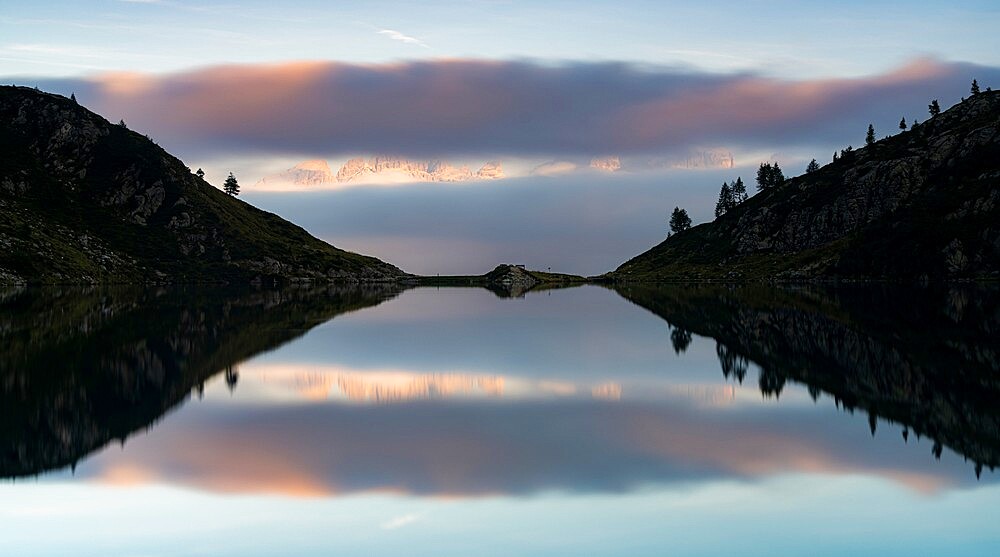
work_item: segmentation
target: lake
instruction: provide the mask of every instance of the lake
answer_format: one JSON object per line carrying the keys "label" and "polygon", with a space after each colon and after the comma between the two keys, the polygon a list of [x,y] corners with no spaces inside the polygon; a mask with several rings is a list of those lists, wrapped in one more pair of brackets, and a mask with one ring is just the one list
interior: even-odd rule
{"label": "lake", "polygon": [[995,555],[1000,543],[1000,474],[1000,290],[995,285],[790,287],[702,285],[624,286],[616,290],[595,286],[529,292],[519,297],[477,288],[311,287],[235,290],[205,287],[0,289],[0,555],[720,555]]}

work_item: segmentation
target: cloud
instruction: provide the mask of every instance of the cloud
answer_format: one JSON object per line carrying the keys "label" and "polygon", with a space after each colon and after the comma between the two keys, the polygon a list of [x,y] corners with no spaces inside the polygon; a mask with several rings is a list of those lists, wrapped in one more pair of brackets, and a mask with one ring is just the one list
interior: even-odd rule
{"label": "cloud", "polygon": [[[263,493],[302,497],[320,497],[374,492],[450,497],[533,494],[555,490],[583,493],[615,493],[651,485],[727,480],[750,481],[791,473],[879,476],[925,493],[976,481],[957,456],[943,464],[925,453],[919,458],[901,458],[913,447],[899,439],[876,448],[853,420],[839,420],[836,426],[816,413],[759,412],[736,409],[706,416],[704,410],[675,400],[669,403],[556,400],[504,404],[454,403],[443,404],[411,403],[395,405],[297,405],[199,413],[186,420],[188,428],[161,424],[156,436],[131,439],[128,451],[108,450],[78,466],[77,477],[115,484],[157,482],[225,493]],[[383,529],[400,528],[420,518],[407,514],[381,523]],[[212,447],[212,451],[186,450],[190,447]]]}
{"label": "cloud", "polygon": [[393,40],[399,41],[408,44],[413,44],[425,48],[429,48],[429,46],[421,40],[411,36],[406,35],[398,31],[387,29],[382,29],[377,31],[378,34],[386,36]]}
{"label": "cloud", "polygon": [[922,118],[930,99],[939,98],[945,106],[967,93],[973,75],[985,85],[1000,82],[1000,69],[923,59],[885,74],[861,78],[791,81],[750,74],[717,74],[671,68],[649,68],[620,63],[545,64],[522,61],[440,60],[370,65],[312,62],[212,67],[169,75],[105,75],[83,80],[20,80],[50,90],[77,93],[78,100],[114,121],[121,119],[181,155],[268,153],[305,154],[388,152],[407,156],[486,155],[493,156],[529,155],[557,159],[574,156],[658,154],[686,151],[691,145],[708,144],[748,150],[814,146],[826,149],[860,143],[870,121],[880,130],[894,130],[901,116]]}
{"label": "cloud", "polygon": [[531,175],[540,176],[553,176],[571,173],[577,169],[577,165],[571,162],[565,161],[551,161],[537,166],[531,170]]}
{"label": "cloud", "polygon": [[412,513],[391,519],[381,524],[380,528],[384,530],[394,530],[413,523],[421,519],[422,515]]}

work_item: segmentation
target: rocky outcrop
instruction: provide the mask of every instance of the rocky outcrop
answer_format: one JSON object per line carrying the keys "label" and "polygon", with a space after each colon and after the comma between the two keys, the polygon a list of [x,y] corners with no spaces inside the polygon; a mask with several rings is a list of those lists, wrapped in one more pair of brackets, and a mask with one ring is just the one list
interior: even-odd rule
{"label": "rocky outcrop", "polygon": [[348,160],[334,174],[325,160],[304,161],[283,172],[265,177],[258,181],[255,187],[263,189],[276,189],[301,187],[305,188],[312,187],[352,183],[407,182],[458,182],[476,180],[491,180],[505,177],[501,163],[497,161],[486,162],[475,174],[466,166],[457,167],[442,161],[411,161],[399,157],[377,156],[369,159],[359,157]]}
{"label": "rocky outcrop", "polygon": [[144,136],[109,122],[66,98],[26,88],[0,86],[0,247],[0,281],[17,283],[180,282],[218,282],[330,280],[349,281],[395,280],[406,275],[401,270],[375,259],[340,250],[313,237],[299,227],[227,195],[195,175],[185,165]]}
{"label": "rocky outcrop", "polygon": [[513,297],[521,297],[529,290],[543,282],[527,271],[523,265],[501,264],[485,275],[487,287],[494,289],[498,289]]}
{"label": "rocky outcrop", "polygon": [[482,179],[495,179],[504,177],[503,169],[499,162],[487,162],[475,175],[465,166],[457,167],[442,161],[410,161],[399,157],[377,156],[370,159],[354,158],[347,161],[336,173],[335,179],[336,183],[367,182],[458,182]]}
{"label": "rocky outcrop", "polygon": [[615,172],[621,170],[622,166],[621,159],[617,156],[608,156],[610,157],[596,158],[592,159],[589,164],[590,168],[610,172]]}
{"label": "rocky outcrop", "polygon": [[721,149],[692,152],[682,158],[674,159],[669,166],[681,169],[726,169],[735,167],[735,160],[733,154],[729,151]]}
{"label": "rocky outcrop", "polygon": [[491,161],[486,163],[477,171],[476,176],[477,179],[486,180],[501,179],[505,177],[501,162],[497,161]]}
{"label": "rocky outcrop", "polygon": [[1000,278],[1000,186],[1000,93],[988,92],[974,96],[913,129],[858,150],[847,151],[836,162],[758,194],[716,220],[676,235],[620,267],[613,275],[621,279],[763,279],[796,280],[819,278],[879,279]]}
{"label": "rocky outcrop", "polygon": [[325,160],[311,160],[302,162],[279,174],[265,177],[258,181],[254,187],[264,189],[272,187],[281,187],[289,184],[300,186],[318,186],[336,182],[337,178]]}

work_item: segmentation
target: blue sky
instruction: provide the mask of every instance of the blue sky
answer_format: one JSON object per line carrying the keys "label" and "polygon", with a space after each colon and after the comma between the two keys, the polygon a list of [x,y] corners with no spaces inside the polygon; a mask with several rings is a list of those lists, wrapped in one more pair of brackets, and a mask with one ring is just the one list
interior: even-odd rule
{"label": "blue sky", "polygon": [[1000,66],[1000,50],[995,30],[1000,26],[1000,6],[996,2],[876,1],[808,2],[766,1],[668,2],[664,1],[574,2],[469,1],[465,2],[199,2],[179,0],[86,1],[5,1],[0,18],[0,75],[80,75],[98,71],[177,71],[201,65],[317,60],[369,63],[430,58],[461,58],[571,60],[609,60],[656,64],[679,64],[720,71],[754,71],[783,77],[855,76],[882,72],[920,56]]}

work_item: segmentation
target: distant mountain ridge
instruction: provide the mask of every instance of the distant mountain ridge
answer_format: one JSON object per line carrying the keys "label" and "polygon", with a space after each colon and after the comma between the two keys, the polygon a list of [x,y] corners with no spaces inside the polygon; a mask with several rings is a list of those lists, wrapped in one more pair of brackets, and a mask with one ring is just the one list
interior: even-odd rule
{"label": "distant mountain ridge", "polygon": [[282,172],[265,177],[258,181],[254,187],[265,188],[300,187],[304,188],[352,183],[438,182],[456,182],[499,179],[505,177],[502,165],[499,161],[489,161],[484,164],[474,173],[466,166],[457,167],[441,161],[411,161],[404,158],[389,156],[377,156],[370,158],[354,158],[347,161],[334,173],[326,160],[319,159],[304,161]]}
{"label": "distant mountain ridge", "polygon": [[981,92],[910,130],[860,149],[847,151],[833,163],[761,192],[714,220],[679,233],[622,265],[609,276],[618,281],[672,280],[947,279],[1000,279],[1000,92]]}
{"label": "distant mountain ridge", "polygon": [[101,283],[238,282],[271,280],[312,281],[392,281],[407,276],[399,269],[380,260],[340,250],[310,235],[300,227],[229,196],[190,172],[189,168],[146,137],[110,122],[64,97],[23,87],[1,86],[0,91],[0,283]]}

